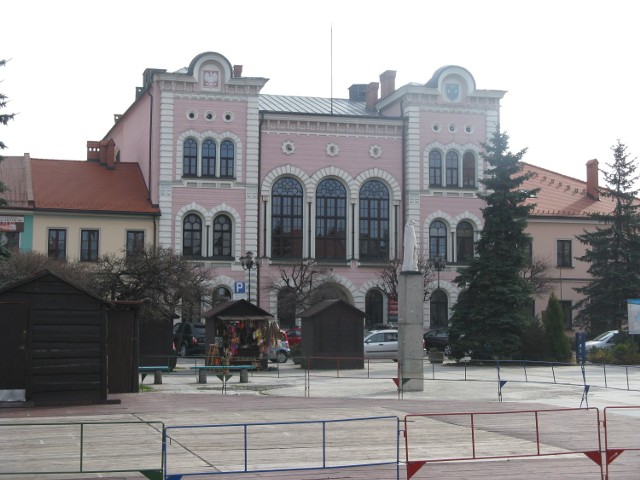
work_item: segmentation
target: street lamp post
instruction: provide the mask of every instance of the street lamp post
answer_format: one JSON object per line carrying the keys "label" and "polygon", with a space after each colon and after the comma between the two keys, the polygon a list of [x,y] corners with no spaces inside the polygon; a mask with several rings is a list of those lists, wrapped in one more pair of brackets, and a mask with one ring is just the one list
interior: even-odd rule
{"label": "street lamp post", "polygon": [[240,257],[240,260],[243,270],[248,271],[248,301],[251,302],[251,270],[257,270],[258,266],[256,260],[252,251],[247,251],[244,256]]}
{"label": "street lamp post", "polygon": [[446,262],[442,256],[438,256],[430,260],[431,266],[432,268],[436,270],[437,274],[437,281],[438,291],[440,288],[440,272],[443,271],[446,266]]}

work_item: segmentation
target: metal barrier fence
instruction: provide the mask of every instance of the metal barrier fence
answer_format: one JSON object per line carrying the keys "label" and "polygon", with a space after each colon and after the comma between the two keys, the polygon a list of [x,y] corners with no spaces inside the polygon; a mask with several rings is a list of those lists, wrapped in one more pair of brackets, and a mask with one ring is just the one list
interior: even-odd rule
{"label": "metal barrier fence", "polygon": [[[583,387],[586,395],[590,387],[594,387],[634,391],[640,391],[640,366],[622,365],[580,364],[520,360],[510,361],[473,361],[438,363],[430,363],[425,357],[424,372],[424,380],[485,381],[497,381],[500,397],[502,388],[510,382],[573,385]],[[316,369],[308,368],[316,357],[300,358],[301,370],[284,372],[276,366],[275,372],[264,372],[260,375],[295,376],[305,376],[306,396],[310,396],[312,379],[330,377],[357,380],[390,380],[401,376],[401,366],[396,364],[396,371],[391,375],[386,371],[378,369],[378,365],[389,364],[389,360],[365,359],[362,369],[342,368],[343,363],[352,362],[351,358],[320,357],[324,360],[332,360],[336,365],[332,368]],[[488,370],[493,371],[493,376],[488,374]]]}
{"label": "metal barrier fence", "polygon": [[614,479],[623,477],[638,478],[638,465],[640,465],[640,406],[614,406],[605,408],[603,413],[604,431],[604,460],[606,464],[606,478]]}
{"label": "metal barrier fence", "polygon": [[400,451],[399,429],[400,421],[396,415],[332,420],[170,426],[166,427],[164,438],[165,447],[164,460],[167,480],[178,480],[186,476],[270,472],[340,469],[368,466],[394,465],[398,479]]}
{"label": "metal barrier fence", "polygon": [[[378,478],[385,471],[384,477],[399,479],[402,464],[406,465],[406,478],[459,478],[469,471],[482,471],[486,478],[542,478],[545,464],[551,478],[563,478],[570,472],[573,478],[637,479],[640,459],[640,406],[605,407],[602,422],[598,408],[551,409],[483,412],[450,412],[406,415],[402,421],[396,416],[387,416],[307,421],[165,426],[163,422],[135,421],[51,423],[0,423],[0,476],[23,477],[28,474],[42,478],[51,474],[59,475],[140,472],[150,479],[178,480],[191,476],[227,475],[233,478],[255,478],[259,473],[273,472],[279,478],[343,477],[361,469],[353,478]],[[539,462],[544,458],[551,461],[546,464]],[[362,476],[362,469],[372,472]],[[536,457],[536,462],[523,461]],[[406,440],[401,446],[400,435]]]}
{"label": "metal barrier fence", "polygon": [[[442,413],[407,415],[404,420],[407,479],[412,478],[424,465],[448,462],[460,462],[521,459],[529,457],[573,456],[582,453],[585,457],[584,473],[595,472],[603,479],[599,411],[595,408],[578,409],[527,410],[519,411]],[[512,468],[521,468],[516,462],[511,462]],[[432,473],[427,478],[440,478]],[[438,435],[432,433],[437,429]]]}
{"label": "metal barrier fence", "polygon": [[[0,477],[6,475],[102,473],[140,472],[159,478],[163,470],[163,460],[162,447],[164,423],[159,421],[148,422],[140,421],[118,421],[114,422],[31,423],[0,424]],[[20,439],[18,449],[16,439]]]}
{"label": "metal barrier fence", "polygon": [[[555,384],[598,387],[631,391],[640,391],[640,366],[630,365],[581,364],[520,360],[478,361],[471,360],[458,362],[431,363],[424,356],[424,380],[440,380],[485,381],[490,380],[486,369],[494,370],[494,381]],[[389,364],[390,360],[374,359],[359,359],[364,363],[362,368],[350,368],[356,358],[346,357],[302,357],[298,356],[293,359],[298,363],[300,369],[283,371],[278,363],[269,363],[269,370],[255,373],[264,376],[293,376],[306,377],[310,383],[312,377],[330,377],[352,379],[392,379],[388,372],[380,373],[376,365]],[[198,367],[205,365],[204,356],[197,357],[180,357],[178,367],[165,375],[194,375],[194,370],[188,366]],[[329,368],[313,369],[314,360],[330,361],[334,365]]]}

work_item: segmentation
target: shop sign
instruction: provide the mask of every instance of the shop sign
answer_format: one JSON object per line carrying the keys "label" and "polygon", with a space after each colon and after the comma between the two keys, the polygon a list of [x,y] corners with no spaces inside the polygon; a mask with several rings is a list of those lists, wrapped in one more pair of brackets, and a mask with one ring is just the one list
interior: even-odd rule
{"label": "shop sign", "polygon": [[0,232],[24,232],[24,216],[0,216]]}

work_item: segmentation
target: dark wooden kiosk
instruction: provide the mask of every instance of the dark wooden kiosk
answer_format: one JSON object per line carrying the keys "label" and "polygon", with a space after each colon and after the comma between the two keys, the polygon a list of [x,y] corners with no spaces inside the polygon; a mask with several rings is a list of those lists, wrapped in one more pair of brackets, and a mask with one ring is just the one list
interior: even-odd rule
{"label": "dark wooden kiosk", "polygon": [[11,365],[11,368],[0,368],[0,401],[25,401],[37,405],[97,403],[106,402],[108,390],[107,339],[107,313],[112,305],[108,302],[48,271],[44,271],[31,277],[7,286],[0,290],[0,327],[3,333],[0,337],[0,365]]}
{"label": "dark wooden kiosk", "polygon": [[245,300],[231,300],[220,304],[205,313],[205,333],[207,345],[207,363],[211,365],[229,364],[244,365],[251,364],[263,369],[267,368],[270,345],[275,341],[279,329],[272,314]]}
{"label": "dark wooden kiosk", "polygon": [[325,300],[309,308],[300,314],[302,334],[303,339],[301,353],[308,369],[324,369],[347,368],[351,369],[364,368],[364,349],[363,340],[365,313],[343,300],[337,299],[335,300]]}

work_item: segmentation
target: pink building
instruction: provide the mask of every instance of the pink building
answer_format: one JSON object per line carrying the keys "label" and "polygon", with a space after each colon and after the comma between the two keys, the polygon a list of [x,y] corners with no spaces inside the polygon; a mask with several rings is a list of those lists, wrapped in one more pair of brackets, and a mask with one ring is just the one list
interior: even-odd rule
{"label": "pink building", "polygon": [[[586,231],[594,230],[598,223],[589,217],[590,213],[612,214],[616,203],[599,195],[598,160],[591,160],[586,163],[586,182],[523,162],[523,168],[534,175],[522,186],[528,190],[539,189],[536,197],[529,200],[536,205],[529,218],[527,231],[533,239],[531,253],[533,258],[544,262],[548,268],[545,274],[549,285],[563,308],[566,329],[570,329],[575,326],[572,321],[576,314],[572,307],[583,297],[573,289],[585,286],[591,278],[588,272],[589,264],[577,260],[585,254],[585,246],[574,237]],[[535,298],[535,314],[540,315],[547,306],[549,293]]]}
{"label": "pink building", "polygon": [[[147,184],[152,203],[160,207],[157,241],[213,269],[212,293],[231,297],[237,282],[246,282],[252,294],[251,301],[278,316],[278,295],[270,286],[279,281],[278,268],[311,259],[330,270],[349,302],[367,313],[367,323],[386,322],[393,307],[376,285],[377,273],[391,259],[402,258],[403,225],[410,219],[415,220],[418,245],[427,258],[444,258],[446,266],[439,276],[440,291],[433,297],[433,305],[425,304],[425,326],[446,324],[450,307],[457,300],[456,271],[472,253],[472,245],[482,228],[481,203],[476,197],[485,166],[479,154],[498,124],[502,91],[477,89],[472,73],[458,66],[440,67],[426,83],[412,83],[396,88],[394,71],[384,71],[377,82],[351,85],[348,98],[319,98],[261,94],[267,79],[242,77],[242,66],[233,65],[221,54],[209,51],[196,56],[187,67],[174,72],[147,68],[132,104],[102,140],[115,142],[115,161],[138,163]],[[255,254],[259,268],[247,273],[239,260],[248,250]],[[291,326],[293,318],[278,318],[283,326]]]}

